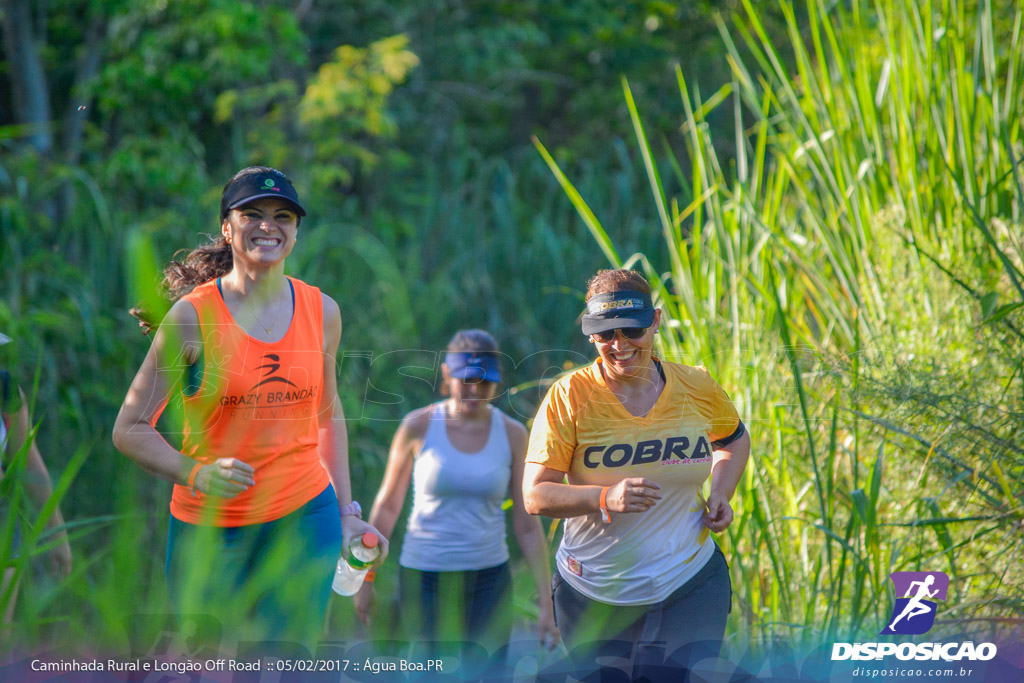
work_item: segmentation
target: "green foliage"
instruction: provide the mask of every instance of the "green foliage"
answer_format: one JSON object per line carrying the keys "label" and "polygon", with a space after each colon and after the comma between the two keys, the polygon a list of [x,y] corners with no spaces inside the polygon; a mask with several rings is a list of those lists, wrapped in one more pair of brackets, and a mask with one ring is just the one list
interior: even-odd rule
{"label": "green foliage", "polygon": [[611,140],[629,132],[620,100],[613,96],[621,75],[626,72],[647,98],[649,113],[663,130],[678,124],[672,85],[674,63],[681,63],[685,73],[713,79],[727,76],[727,66],[716,56],[720,49],[714,30],[713,14],[736,5],[736,1],[671,3],[642,0],[557,3],[518,0],[454,2],[447,0],[401,3],[369,0],[361,3],[326,4],[311,9],[309,17],[315,43],[323,43],[325,35],[347,44],[365,44],[365,36],[405,34],[421,62],[407,85],[396,93],[393,105],[403,133],[402,144],[432,155],[449,148],[455,127],[465,126],[470,146],[491,156],[526,146],[532,134],[544,131],[548,147],[572,153],[575,159],[596,140]]}
{"label": "green foliage", "polygon": [[209,158],[217,159],[220,136],[212,124],[215,101],[220,92],[249,83],[264,83],[301,69],[305,65],[304,36],[293,13],[282,6],[220,0],[190,0],[183,2],[138,5],[133,2],[117,9],[110,22],[106,64],[88,90],[95,94],[99,119],[88,143],[93,154],[110,159],[102,164],[106,184],[134,200],[133,207],[172,203],[174,196],[194,196],[209,184],[205,169]]}
{"label": "green foliage", "polygon": [[243,141],[236,153],[242,163],[266,163],[274,166],[303,168],[315,195],[324,195],[351,186],[355,172],[369,173],[381,160],[381,154],[393,166],[402,164],[402,154],[389,143],[397,135],[397,125],[387,108],[392,91],[418,63],[418,58],[407,49],[407,37],[399,35],[377,41],[364,48],[342,45],[335,50],[331,60],[321,65],[304,86],[290,79],[226,90],[218,96],[214,106],[216,122],[232,129],[232,137]]}
{"label": "green foliage", "polygon": [[[399,35],[374,42],[366,50],[343,45],[335,51],[335,59],[321,66],[317,74],[310,82],[298,105],[299,118],[308,132],[308,138],[317,142],[312,158],[314,187],[319,190],[326,190],[338,184],[345,186],[351,183],[353,174],[345,168],[349,159],[370,171],[380,160],[370,141],[393,139],[397,132],[397,124],[386,110],[389,98],[396,85],[404,81],[419,60],[407,47],[408,37]],[[401,163],[399,159],[391,157],[392,163]]]}

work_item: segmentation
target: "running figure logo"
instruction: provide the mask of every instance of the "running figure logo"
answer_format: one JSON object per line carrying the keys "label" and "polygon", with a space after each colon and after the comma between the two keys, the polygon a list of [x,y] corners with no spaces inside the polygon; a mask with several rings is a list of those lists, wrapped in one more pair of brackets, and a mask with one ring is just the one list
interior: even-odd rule
{"label": "running figure logo", "polygon": [[264,364],[255,368],[259,370],[266,370],[262,380],[253,386],[249,391],[251,392],[261,386],[271,383],[283,383],[298,388],[294,383],[283,377],[277,376],[274,374],[281,368],[280,355],[267,353],[263,356]]}
{"label": "running figure logo", "polygon": [[879,634],[917,635],[926,633],[934,624],[937,604],[934,600],[946,600],[950,580],[944,572],[935,572],[895,572],[889,575],[895,587],[895,593],[897,597],[889,623]]}

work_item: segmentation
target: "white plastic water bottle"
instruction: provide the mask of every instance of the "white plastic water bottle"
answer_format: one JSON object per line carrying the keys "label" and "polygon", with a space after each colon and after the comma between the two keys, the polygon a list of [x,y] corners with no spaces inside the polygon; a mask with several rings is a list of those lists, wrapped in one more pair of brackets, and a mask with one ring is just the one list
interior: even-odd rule
{"label": "white plastic water bottle", "polygon": [[344,596],[352,596],[359,590],[372,563],[381,554],[378,546],[379,540],[375,534],[368,532],[363,534],[360,538],[354,539],[350,546],[348,556],[344,556],[339,559],[331,588],[338,594]]}

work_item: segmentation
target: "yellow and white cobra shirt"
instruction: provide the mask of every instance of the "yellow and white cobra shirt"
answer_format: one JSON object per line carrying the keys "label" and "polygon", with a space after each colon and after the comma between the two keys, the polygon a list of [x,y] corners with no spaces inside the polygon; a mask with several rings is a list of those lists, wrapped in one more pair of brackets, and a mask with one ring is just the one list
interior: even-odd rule
{"label": "yellow and white cobra shirt", "polygon": [[567,519],[555,562],[563,578],[575,589],[594,600],[617,605],[653,604],[665,599],[701,569],[715,551],[702,520],[704,503],[699,490],[712,471],[712,442],[730,436],[740,427],[739,417],[727,394],[704,368],[661,362],[666,384],[654,407],[643,417],[632,416],[605,384],[599,361],[560,378],[550,389],[533,424],[526,461],[566,473],[569,484],[610,486],[627,477],[645,477],[659,484],[662,499],[644,513],[611,513],[611,524],[603,523],[599,512]]}

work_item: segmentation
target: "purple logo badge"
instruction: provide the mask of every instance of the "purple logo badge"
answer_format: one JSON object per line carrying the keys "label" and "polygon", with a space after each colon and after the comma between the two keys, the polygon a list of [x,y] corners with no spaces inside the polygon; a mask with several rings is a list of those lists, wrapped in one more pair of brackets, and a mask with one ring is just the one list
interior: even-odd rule
{"label": "purple logo badge", "polygon": [[934,600],[946,600],[949,584],[949,578],[943,571],[932,572],[895,572],[890,574],[890,579],[894,584],[896,599],[889,623],[879,634],[920,635],[930,630],[934,623],[937,604]]}

